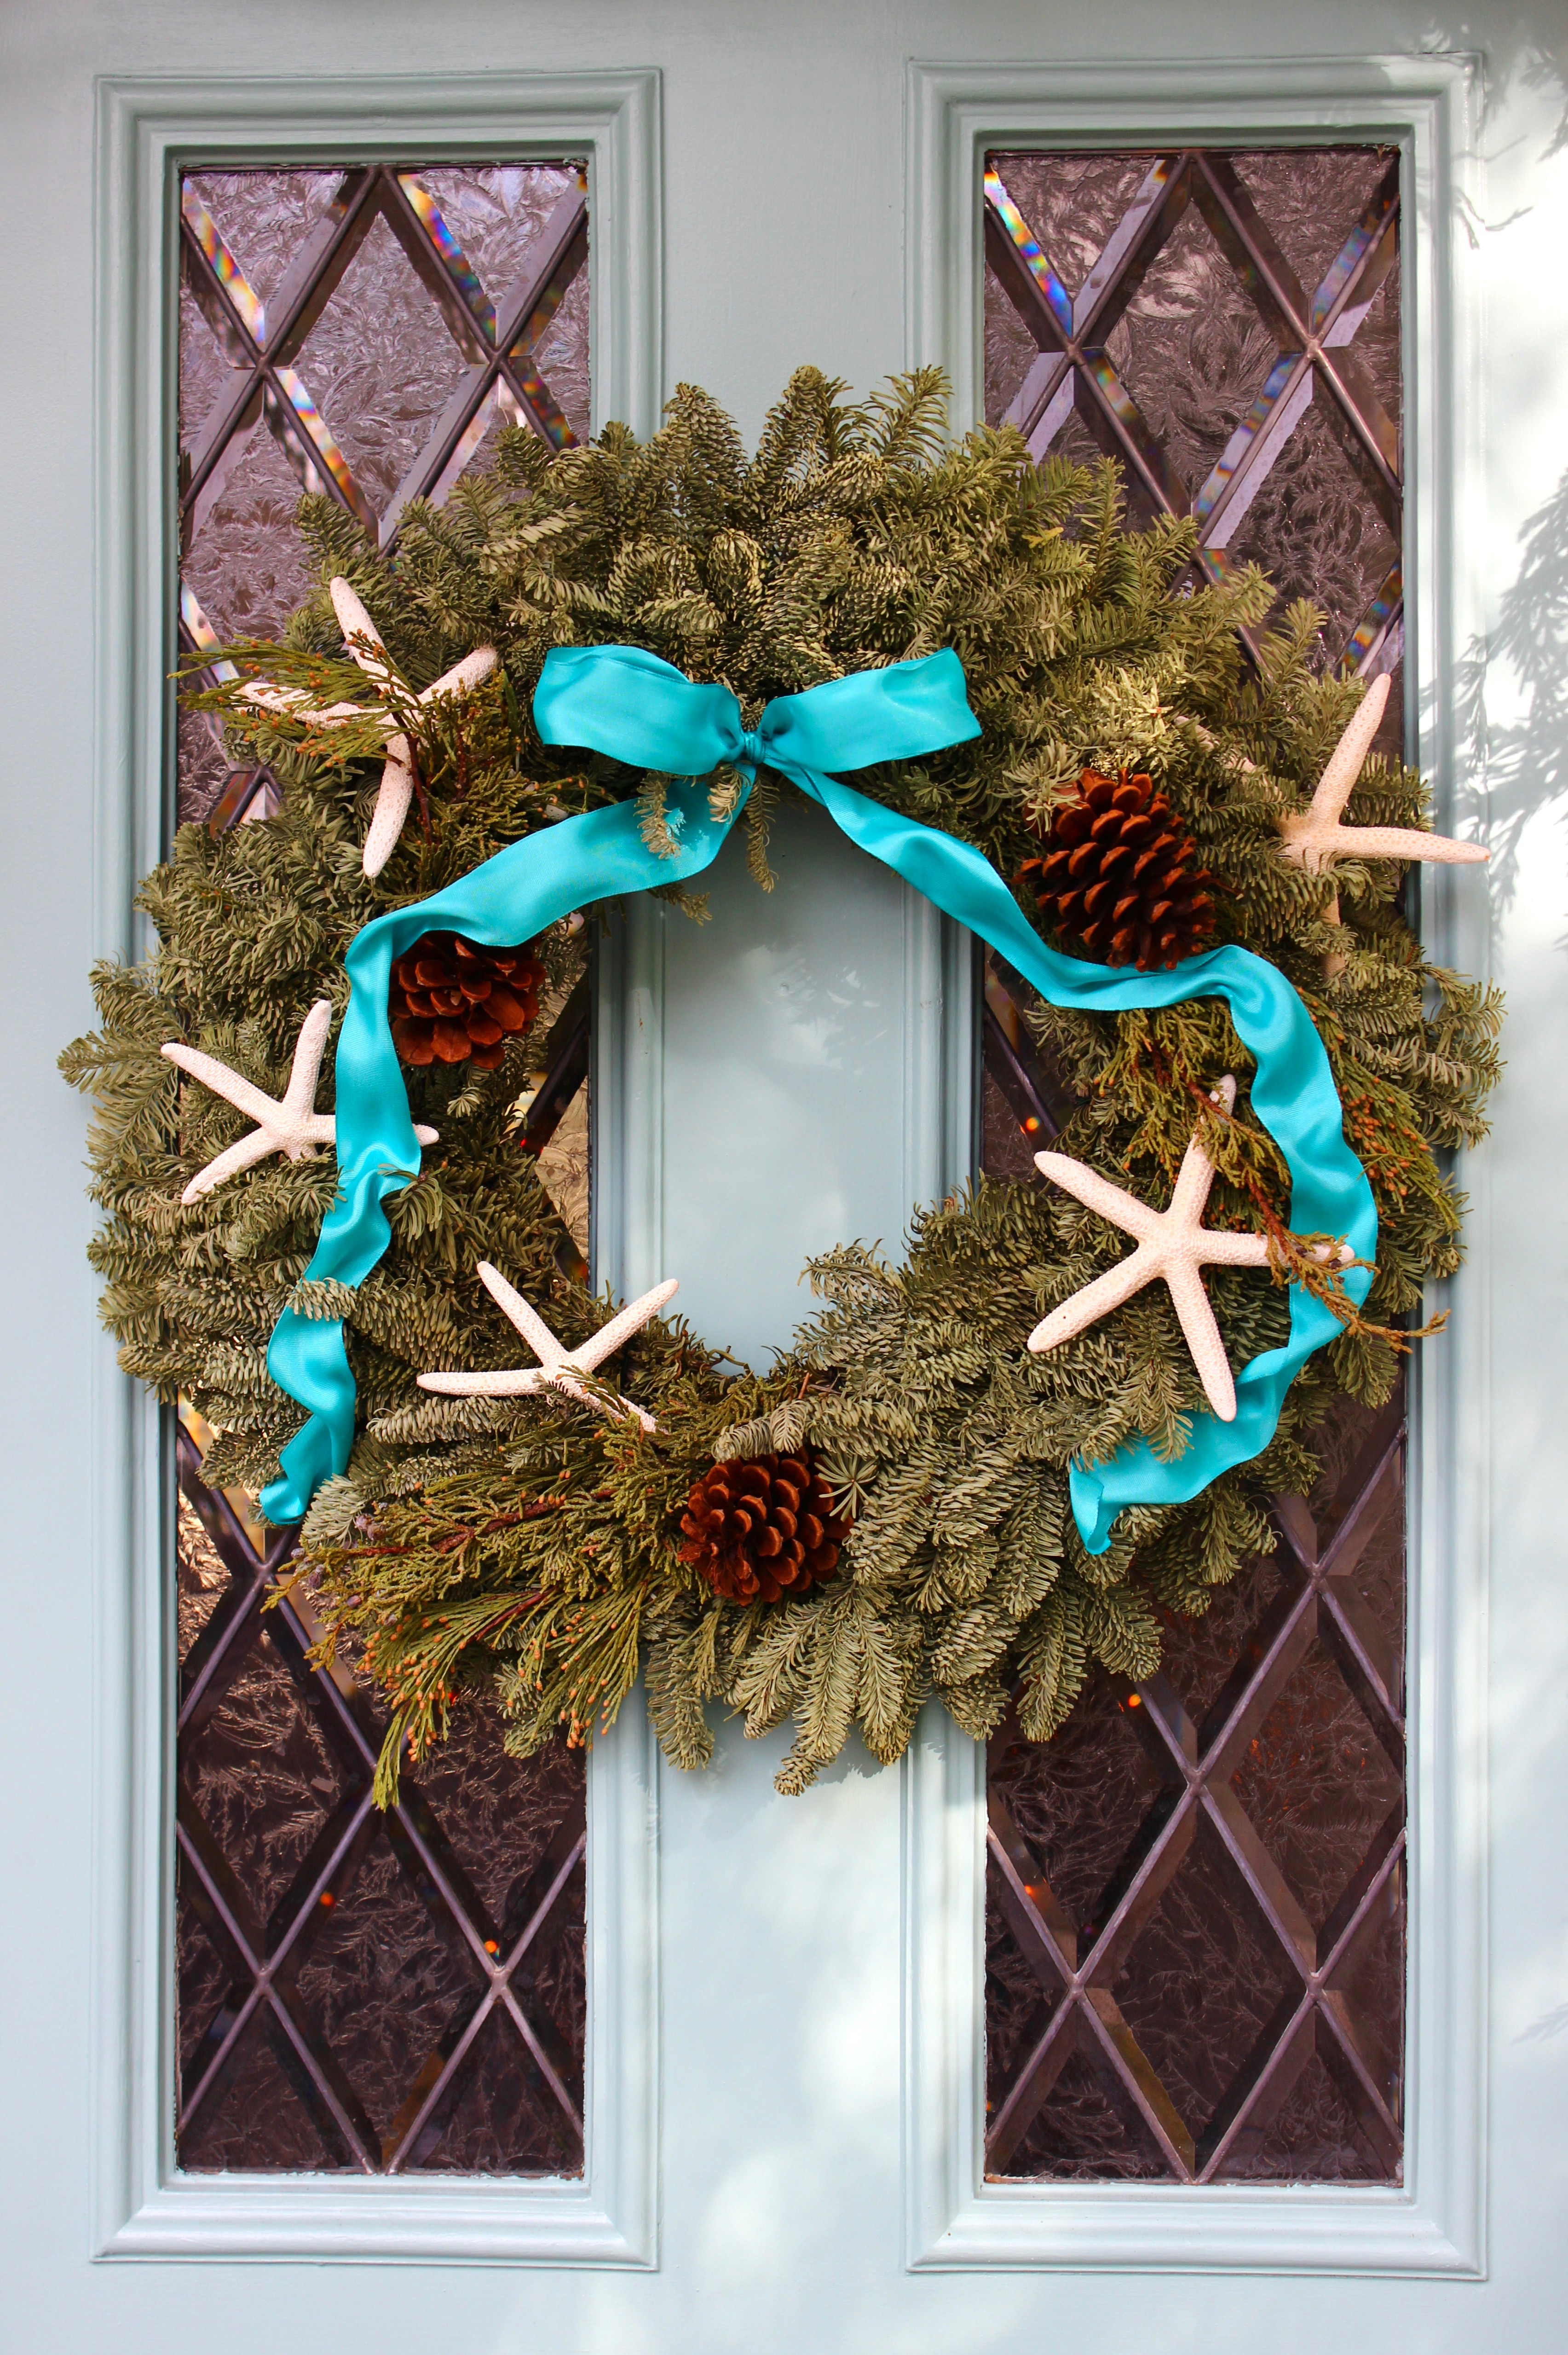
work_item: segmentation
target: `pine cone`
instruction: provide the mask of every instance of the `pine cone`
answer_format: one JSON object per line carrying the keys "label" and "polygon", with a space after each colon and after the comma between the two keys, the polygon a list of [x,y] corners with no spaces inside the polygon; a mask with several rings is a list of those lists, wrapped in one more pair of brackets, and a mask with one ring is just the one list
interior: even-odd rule
{"label": "pine cone", "polygon": [[787,1593],[798,1595],[833,1574],[847,1525],[835,1515],[828,1489],[816,1470],[809,1450],[716,1464],[693,1486],[680,1528],[687,1541],[679,1550],[679,1559],[695,1567],[717,1595],[736,1603],[777,1602]]}
{"label": "pine cone", "polygon": [[508,1037],[524,1034],[535,1019],[545,968],[529,944],[514,948],[487,948],[449,932],[432,932],[420,939],[393,964],[388,1011],[398,1057],[412,1066],[471,1061],[480,1069],[493,1070],[500,1064]]}
{"label": "pine cone", "polygon": [[1022,872],[1036,875],[1038,905],[1049,926],[1095,960],[1111,965],[1170,968],[1202,947],[1213,933],[1213,879],[1197,863],[1197,848],[1171,805],[1148,775],[1121,773],[1114,779],[1086,769],[1078,779],[1078,798],[1054,813],[1042,858],[1027,862]]}

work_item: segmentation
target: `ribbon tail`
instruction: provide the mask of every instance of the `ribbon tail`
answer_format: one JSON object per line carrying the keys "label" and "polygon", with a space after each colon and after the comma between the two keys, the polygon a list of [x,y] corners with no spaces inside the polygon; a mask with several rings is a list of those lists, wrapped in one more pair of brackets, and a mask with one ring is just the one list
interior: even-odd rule
{"label": "ribbon tail", "polygon": [[314,1409],[306,1423],[280,1453],[281,1476],[260,1492],[260,1510],[269,1522],[282,1526],[302,1518],[318,1487],[346,1469],[353,1445],[356,1387],[348,1363],[343,1322],[303,1318],[286,1309],[273,1332],[266,1359],[270,1378],[290,1395]]}
{"label": "ribbon tail", "polygon": [[[335,1060],[339,1188],[303,1279],[360,1285],[384,1255],[391,1239],[384,1199],[410,1184],[419,1169],[419,1149],[387,1013],[391,963],[429,929],[451,929],[484,945],[502,946],[535,935],[583,903],[687,879],[711,865],[747,796],[723,818],[714,817],[705,785],[691,777],[668,788],[666,815],[676,854],[663,857],[643,843],[638,805],[627,802],[566,821],[511,846],[440,893],[373,921],[354,938],[345,961],[351,993]],[[317,1487],[347,1470],[355,1437],[355,1390],[341,1322],[303,1317],[285,1309],[268,1346],[268,1372],[280,1388],[308,1410],[308,1421],[281,1452],[281,1476],[262,1492],[260,1507],[269,1520],[281,1525],[302,1518]]]}

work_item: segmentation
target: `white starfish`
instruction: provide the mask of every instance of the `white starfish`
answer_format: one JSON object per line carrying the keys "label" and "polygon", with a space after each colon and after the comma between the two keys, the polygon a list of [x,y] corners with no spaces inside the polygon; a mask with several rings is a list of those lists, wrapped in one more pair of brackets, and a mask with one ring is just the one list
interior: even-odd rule
{"label": "white starfish", "polygon": [[408,735],[397,728],[393,702],[425,705],[440,697],[467,693],[494,668],[498,658],[493,646],[482,645],[418,695],[401,679],[362,601],[340,575],[330,581],[330,592],[347,651],[390,700],[369,709],[347,701],[319,709],[311,705],[306,691],[254,680],[242,689],[242,698],[260,708],[317,726],[336,727],[356,719],[379,718],[387,732],[386,762],[362,856],[363,871],[370,878],[381,872],[398,839],[415,788],[414,755]]}
{"label": "white starfish", "polygon": [[[617,1351],[662,1307],[678,1289],[678,1280],[667,1280],[624,1307],[608,1324],[575,1350],[567,1351],[526,1301],[488,1263],[480,1263],[476,1271],[491,1295],[541,1361],[539,1366],[482,1372],[437,1372],[418,1375],[418,1384],[427,1390],[454,1396],[500,1397],[533,1394],[546,1387],[555,1388],[607,1414],[612,1410],[574,1375],[590,1372]],[[622,1397],[619,1405],[652,1433],[657,1427],[652,1416]]]}
{"label": "white starfish", "polygon": [[1343,809],[1361,773],[1388,699],[1392,677],[1386,672],[1372,683],[1330,758],[1307,812],[1280,815],[1281,855],[1314,874],[1321,872],[1326,862],[1337,857],[1389,858],[1432,863],[1480,863],[1489,860],[1489,852],[1480,845],[1455,840],[1421,830],[1379,826],[1346,826],[1340,822]]}
{"label": "white starfish", "polygon": [[[320,1068],[332,1018],[331,1001],[316,1001],[304,1018],[295,1047],[289,1082],[281,1099],[274,1099],[215,1058],[177,1041],[162,1045],[163,1055],[256,1122],[259,1126],[210,1161],[185,1188],[181,1202],[189,1206],[242,1170],[275,1152],[285,1152],[291,1161],[312,1156],[317,1146],[335,1143],[335,1117],[317,1114],[313,1109]],[[439,1132],[422,1125],[415,1129],[421,1146],[438,1142]]]}
{"label": "white starfish", "polygon": [[[1158,1277],[1165,1281],[1206,1395],[1217,1418],[1229,1423],[1236,1417],[1234,1386],[1224,1347],[1199,1272],[1204,1263],[1264,1267],[1268,1262],[1268,1241],[1264,1235],[1208,1230],[1201,1221],[1215,1172],[1196,1135],[1187,1148],[1167,1211],[1157,1211],[1070,1156],[1044,1151],[1033,1156],[1038,1168],[1097,1213],[1138,1238],[1138,1247],[1129,1256],[1052,1311],[1031,1334],[1027,1347],[1039,1354],[1074,1337]],[[1211,1099],[1230,1113],[1237,1093],[1234,1078],[1227,1074]],[[1347,1245],[1340,1245],[1340,1261],[1353,1256]]]}

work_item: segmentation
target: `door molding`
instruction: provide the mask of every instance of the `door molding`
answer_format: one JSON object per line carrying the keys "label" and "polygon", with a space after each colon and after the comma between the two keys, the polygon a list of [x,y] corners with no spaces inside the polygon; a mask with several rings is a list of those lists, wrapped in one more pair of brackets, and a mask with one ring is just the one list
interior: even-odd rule
{"label": "door molding", "polygon": [[[574,2180],[181,2175],[175,2167],[171,2102],[176,2079],[173,1998],[173,1446],[168,1417],[121,1369],[103,1338],[90,1402],[94,1560],[93,2254],[99,2257],[307,2257],[652,2266],[657,2261],[657,1759],[643,1712],[633,1704],[590,1755],[588,1783],[586,2173]],[[95,207],[96,725],[94,939],[100,957],[134,960],[151,944],[132,903],[138,878],[162,857],[173,796],[174,453],[180,167],[407,160],[525,160],[567,152],[588,156],[592,257],[590,327],[594,423],[621,416],[641,434],[657,427],[662,392],[661,77],[652,71],[285,79],[102,80],[98,86]]]}
{"label": "door molding", "polygon": [[[1454,1311],[1450,1334],[1414,1366],[1409,1494],[1409,1939],[1405,2179],[1403,2187],[1001,2184],[983,2179],[986,1762],[982,1751],[931,1710],[905,1764],[905,2260],[912,2271],[979,2267],[1354,2273],[1478,2276],[1485,2273],[1488,1466],[1490,1229],[1485,1158],[1463,1171],[1471,1199],[1467,1268],[1431,1302]],[[959,431],[983,413],[981,176],[986,148],[1320,144],[1326,134],[1399,145],[1404,157],[1402,272],[1406,396],[1407,715],[1442,829],[1458,814],[1485,821],[1485,742],[1468,733],[1459,666],[1483,632],[1477,566],[1485,480],[1480,430],[1480,282],[1474,226],[1482,219],[1478,61],[1451,55],[1161,67],[911,64],[906,72],[906,365],[938,362],[948,371]],[[1423,935],[1437,962],[1485,975],[1492,963],[1485,889],[1447,870],[1423,885]]]}

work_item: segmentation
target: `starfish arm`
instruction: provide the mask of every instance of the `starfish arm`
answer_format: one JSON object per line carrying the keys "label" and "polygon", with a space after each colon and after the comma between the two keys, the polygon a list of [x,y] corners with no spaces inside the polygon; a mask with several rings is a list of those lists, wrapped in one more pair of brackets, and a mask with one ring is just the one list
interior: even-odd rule
{"label": "starfish arm", "polygon": [[1312,799],[1312,817],[1330,824],[1338,820],[1363,766],[1384,710],[1391,687],[1391,675],[1385,672],[1372,682],[1342,734],[1322,774]]}
{"label": "starfish arm", "polygon": [[[1178,1227],[1196,1228],[1205,1207],[1215,1173],[1213,1165],[1202,1145],[1197,1132],[1187,1148],[1175,1183],[1168,1216]],[[1227,1115],[1233,1112],[1237,1090],[1234,1077],[1227,1073],[1210,1099]]]}
{"label": "starfish arm", "polygon": [[490,1263],[478,1263],[477,1273],[494,1300],[539,1358],[542,1367],[552,1368],[564,1362],[567,1354],[560,1343],[532,1307]]}
{"label": "starfish arm", "polygon": [[477,648],[420,693],[418,699],[422,705],[446,696],[469,692],[496,667],[498,657],[494,648],[487,645]]}
{"label": "starfish arm", "polygon": [[[415,780],[412,751],[407,733],[399,730],[388,734],[387,761],[362,854],[362,871],[370,879],[381,873],[397,842],[412,800]],[[418,702],[468,691],[494,668],[499,658],[492,646],[479,647],[420,694]],[[374,627],[345,582],[334,582],[334,605],[346,639],[364,631],[375,637]],[[402,685],[389,665],[381,672],[361,654],[355,654],[365,668],[391,684]]]}
{"label": "starfish arm", "polygon": [[405,737],[393,738],[379,785],[375,808],[362,852],[362,871],[368,878],[376,876],[386,865],[398,841],[413,795],[414,778],[411,767],[395,755],[392,746],[408,742]]}
{"label": "starfish arm", "polygon": [[540,1368],[499,1369],[487,1372],[444,1372],[422,1373],[416,1378],[420,1388],[445,1395],[471,1397],[502,1397],[535,1394],[544,1385],[546,1378]]}
{"label": "starfish arm", "polygon": [[1194,1258],[1184,1253],[1172,1259],[1163,1272],[1181,1328],[1211,1407],[1221,1422],[1234,1422],[1236,1411],[1234,1381],[1222,1337]]}
{"label": "starfish arm", "polygon": [[1176,1227],[1190,1232],[1198,1227],[1212,1188],[1215,1172],[1213,1165],[1195,1136],[1186,1150],[1177,1178],[1168,1215]]}
{"label": "starfish arm", "polygon": [[1032,1353],[1043,1353],[1073,1337],[1115,1308],[1162,1272],[1159,1255],[1142,1244],[1126,1259],[1054,1308],[1031,1333],[1026,1346]]}
{"label": "starfish arm", "polygon": [[306,691],[300,688],[283,688],[270,681],[256,679],[240,687],[238,699],[265,710],[280,712],[289,717],[315,719],[320,716],[309,704]]}
{"label": "starfish arm", "polygon": [[249,1117],[275,1135],[282,1116],[281,1104],[211,1056],[178,1042],[165,1042],[161,1049],[163,1055]]}
{"label": "starfish arm", "polygon": [[1266,1266],[1268,1263],[1269,1244],[1266,1237],[1258,1233],[1231,1231],[1202,1228],[1190,1240],[1195,1256],[1199,1263],[1237,1266]]}
{"label": "starfish arm", "polygon": [[404,686],[400,677],[386,650],[384,642],[359,597],[343,577],[337,575],[329,583],[329,591],[346,649],[354,660],[379,686],[396,687]]}
{"label": "starfish arm", "polygon": [[1046,1151],[1034,1155],[1035,1167],[1101,1217],[1146,1241],[1159,1234],[1162,1215],[1072,1157]]}
{"label": "starfish arm", "polygon": [[1350,828],[1340,826],[1319,839],[1319,855],[1398,858],[1426,863],[1478,864],[1489,861],[1490,853],[1485,847],[1414,829],[1372,826]]}
{"label": "starfish arm", "polygon": [[367,640],[372,648],[385,652],[384,641],[362,601],[344,576],[334,576],[329,584],[329,593],[346,645],[352,635],[358,635]]}
{"label": "starfish arm", "polygon": [[280,1148],[276,1137],[259,1128],[254,1129],[204,1167],[184,1189],[181,1199],[183,1204],[189,1206],[216,1189],[238,1172],[253,1165]]}
{"label": "starfish arm", "polygon": [[678,1280],[671,1278],[628,1305],[578,1348],[569,1353],[566,1361],[586,1370],[592,1370],[623,1346],[625,1342],[652,1318],[678,1289]]}
{"label": "starfish arm", "polygon": [[[323,1145],[336,1149],[335,1115],[312,1113],[291,1124],[287,1134],[308,1145]],[[421,1124],[416,1124],[415,1135],[420,1146],[427,1146],[439,1142],[440,1132]]]}
{"label": "starfish arm", "polygon": [[297,1121],[313,1114],[321,1065],[332,1018],[332,1006],[329,1000],[318,1000],[313,1005],[302,1022],[292,1058],[290,1079],[279,1106],[286,1120]]}

